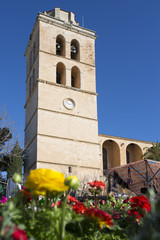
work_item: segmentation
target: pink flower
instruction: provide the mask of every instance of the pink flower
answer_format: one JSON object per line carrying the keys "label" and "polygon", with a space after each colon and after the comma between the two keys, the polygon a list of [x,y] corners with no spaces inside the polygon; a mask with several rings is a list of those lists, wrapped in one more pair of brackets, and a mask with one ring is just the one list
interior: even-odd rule
{"label": "pink flower", "polygon": [[4,203],[3,204],[9,199],[6,197],[2,196],[2,201],[1,199],[0,203]]}
{"label": "pink flower", "polygon": [[117,213],[115,213],[113,217],[115,219],[119,219],[120,217],[121,216]]}
{"label": "pink flower", "polygon": [[101,203],[104,204],[105,204],[105,200],[102,200]]}
{"label": "pink flower", "polygon": [[[61,206],[61,202],[60,199],[57,203],[57,207],[60,207]],[[51,205],[51,207],[54,207],[55,205],[54,201]]]}
{"label": "pink flower", "polygon": [[52,202],[51,207],[54,207],[55,203],[53,203]]}

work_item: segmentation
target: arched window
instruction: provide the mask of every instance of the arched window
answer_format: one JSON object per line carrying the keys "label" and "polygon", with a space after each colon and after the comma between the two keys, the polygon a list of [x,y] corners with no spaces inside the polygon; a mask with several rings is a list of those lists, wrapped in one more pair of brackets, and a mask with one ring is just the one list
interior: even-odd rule
{"label": "arched window", "polygon": [[103,170],[104,172],[107,168],[107,151],[105,147],[103,147]]}
{"label": "arched window", "polygon": [[79,67],[78,69],[75,65],[71,70],[71,87],[78,88],[80,88],[80,72]]}
{"label": "arched window", "polygon": [[71,41],[71,59],[80,60],[80,53],[79,42],[78,41],[74,39],[74,40]]}
{"label": "arched window", "polygon": [[57,64],[56,73],[56,83],[64,85],[66,84],[66,69],[64,64],[63,63],[59,63]]}
{"label": "arched window", "polygon": [[65,39],[62,35],[58,35],[56,39],[56,55],[65,56]]}
{"label": "arched window", "polygon": [[131,163],[130,162],[130,155],[129,151],[126,151],[126,156],[127,164]]}

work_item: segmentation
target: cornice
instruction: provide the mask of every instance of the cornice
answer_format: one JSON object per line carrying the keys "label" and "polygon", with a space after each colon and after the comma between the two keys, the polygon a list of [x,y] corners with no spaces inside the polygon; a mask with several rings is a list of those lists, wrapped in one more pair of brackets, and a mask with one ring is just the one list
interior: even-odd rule
{"label": "cornice", "polygon": [[139,142],[144,143],[151,144],[154,142],[140,140],[136,139],[127,138],[115,136],[108,135],[102,134],[98,134],[99,137],[103,137],[106,138],[104,137],[112,139],[113,138],[114,139],[125,140],[133,142]]}
{"label": "cornice", "polygon": [[43,83],[51,85],[62,88],[71,89],[69,90],[77,91],[83,93],[85,93],[97,96],[98,94],[95,92],[90,91],[81,89],[68,86],[60,84],[54,83],[56,82],[52,82],[45,80],[41,79],[37,79],[37,82]]}
{"label": "cornice", "polygon": [[38,19],[44,22],[60,27],[64,29],[69,30],[73,32],[75,32],[81,35],[82,35],[95,39],[98,37],[95,35],[95,31],[90,30],[79,26],[77,25],[72,24],[62,21],[64,20],[53,18],[55,17],[49,16],[43,13],[39,13],[38,15]]}

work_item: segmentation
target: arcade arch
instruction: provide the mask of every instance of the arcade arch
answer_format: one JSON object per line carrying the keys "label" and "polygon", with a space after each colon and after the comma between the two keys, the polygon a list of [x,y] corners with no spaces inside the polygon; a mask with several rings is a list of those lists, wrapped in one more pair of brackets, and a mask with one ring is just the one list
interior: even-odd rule
{"label": "arcade arch", "polygon": [[108,168],[112,168],[118,166],[120,166],[120,150],[119,146],[115,141],[111,140],[107,140],[103,143],[102,147],[103,155],[103,171],[107,169]]}
{"label": "arcade arch", "polygon": [[140,160],[142,160],[142,158],[143,154],[141,148],[136,144],[133,143],[129,144],[126,148],[126,162],[127,164],[130,163]]}

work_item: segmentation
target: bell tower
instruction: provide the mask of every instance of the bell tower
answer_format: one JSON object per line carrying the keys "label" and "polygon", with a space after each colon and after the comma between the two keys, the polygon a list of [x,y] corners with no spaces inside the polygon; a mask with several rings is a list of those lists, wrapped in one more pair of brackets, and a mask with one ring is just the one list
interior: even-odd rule
{"label": "bell tower", "polygon": [[78,175],[79,177],[95,173],[99,174],[100,166],[98,136],[97,105],[96,83],[95,74],[95,32],[79,26],[73,13],[64,11],[59,8],[55,8],[54,10],[38,14],[25,54],[27,60],[26,93],[25,116],[25,147],[26,151],[25,170],[26,175],[31,169],[40,168],[49,168],[58,170],[67,174],[70,173]]}

